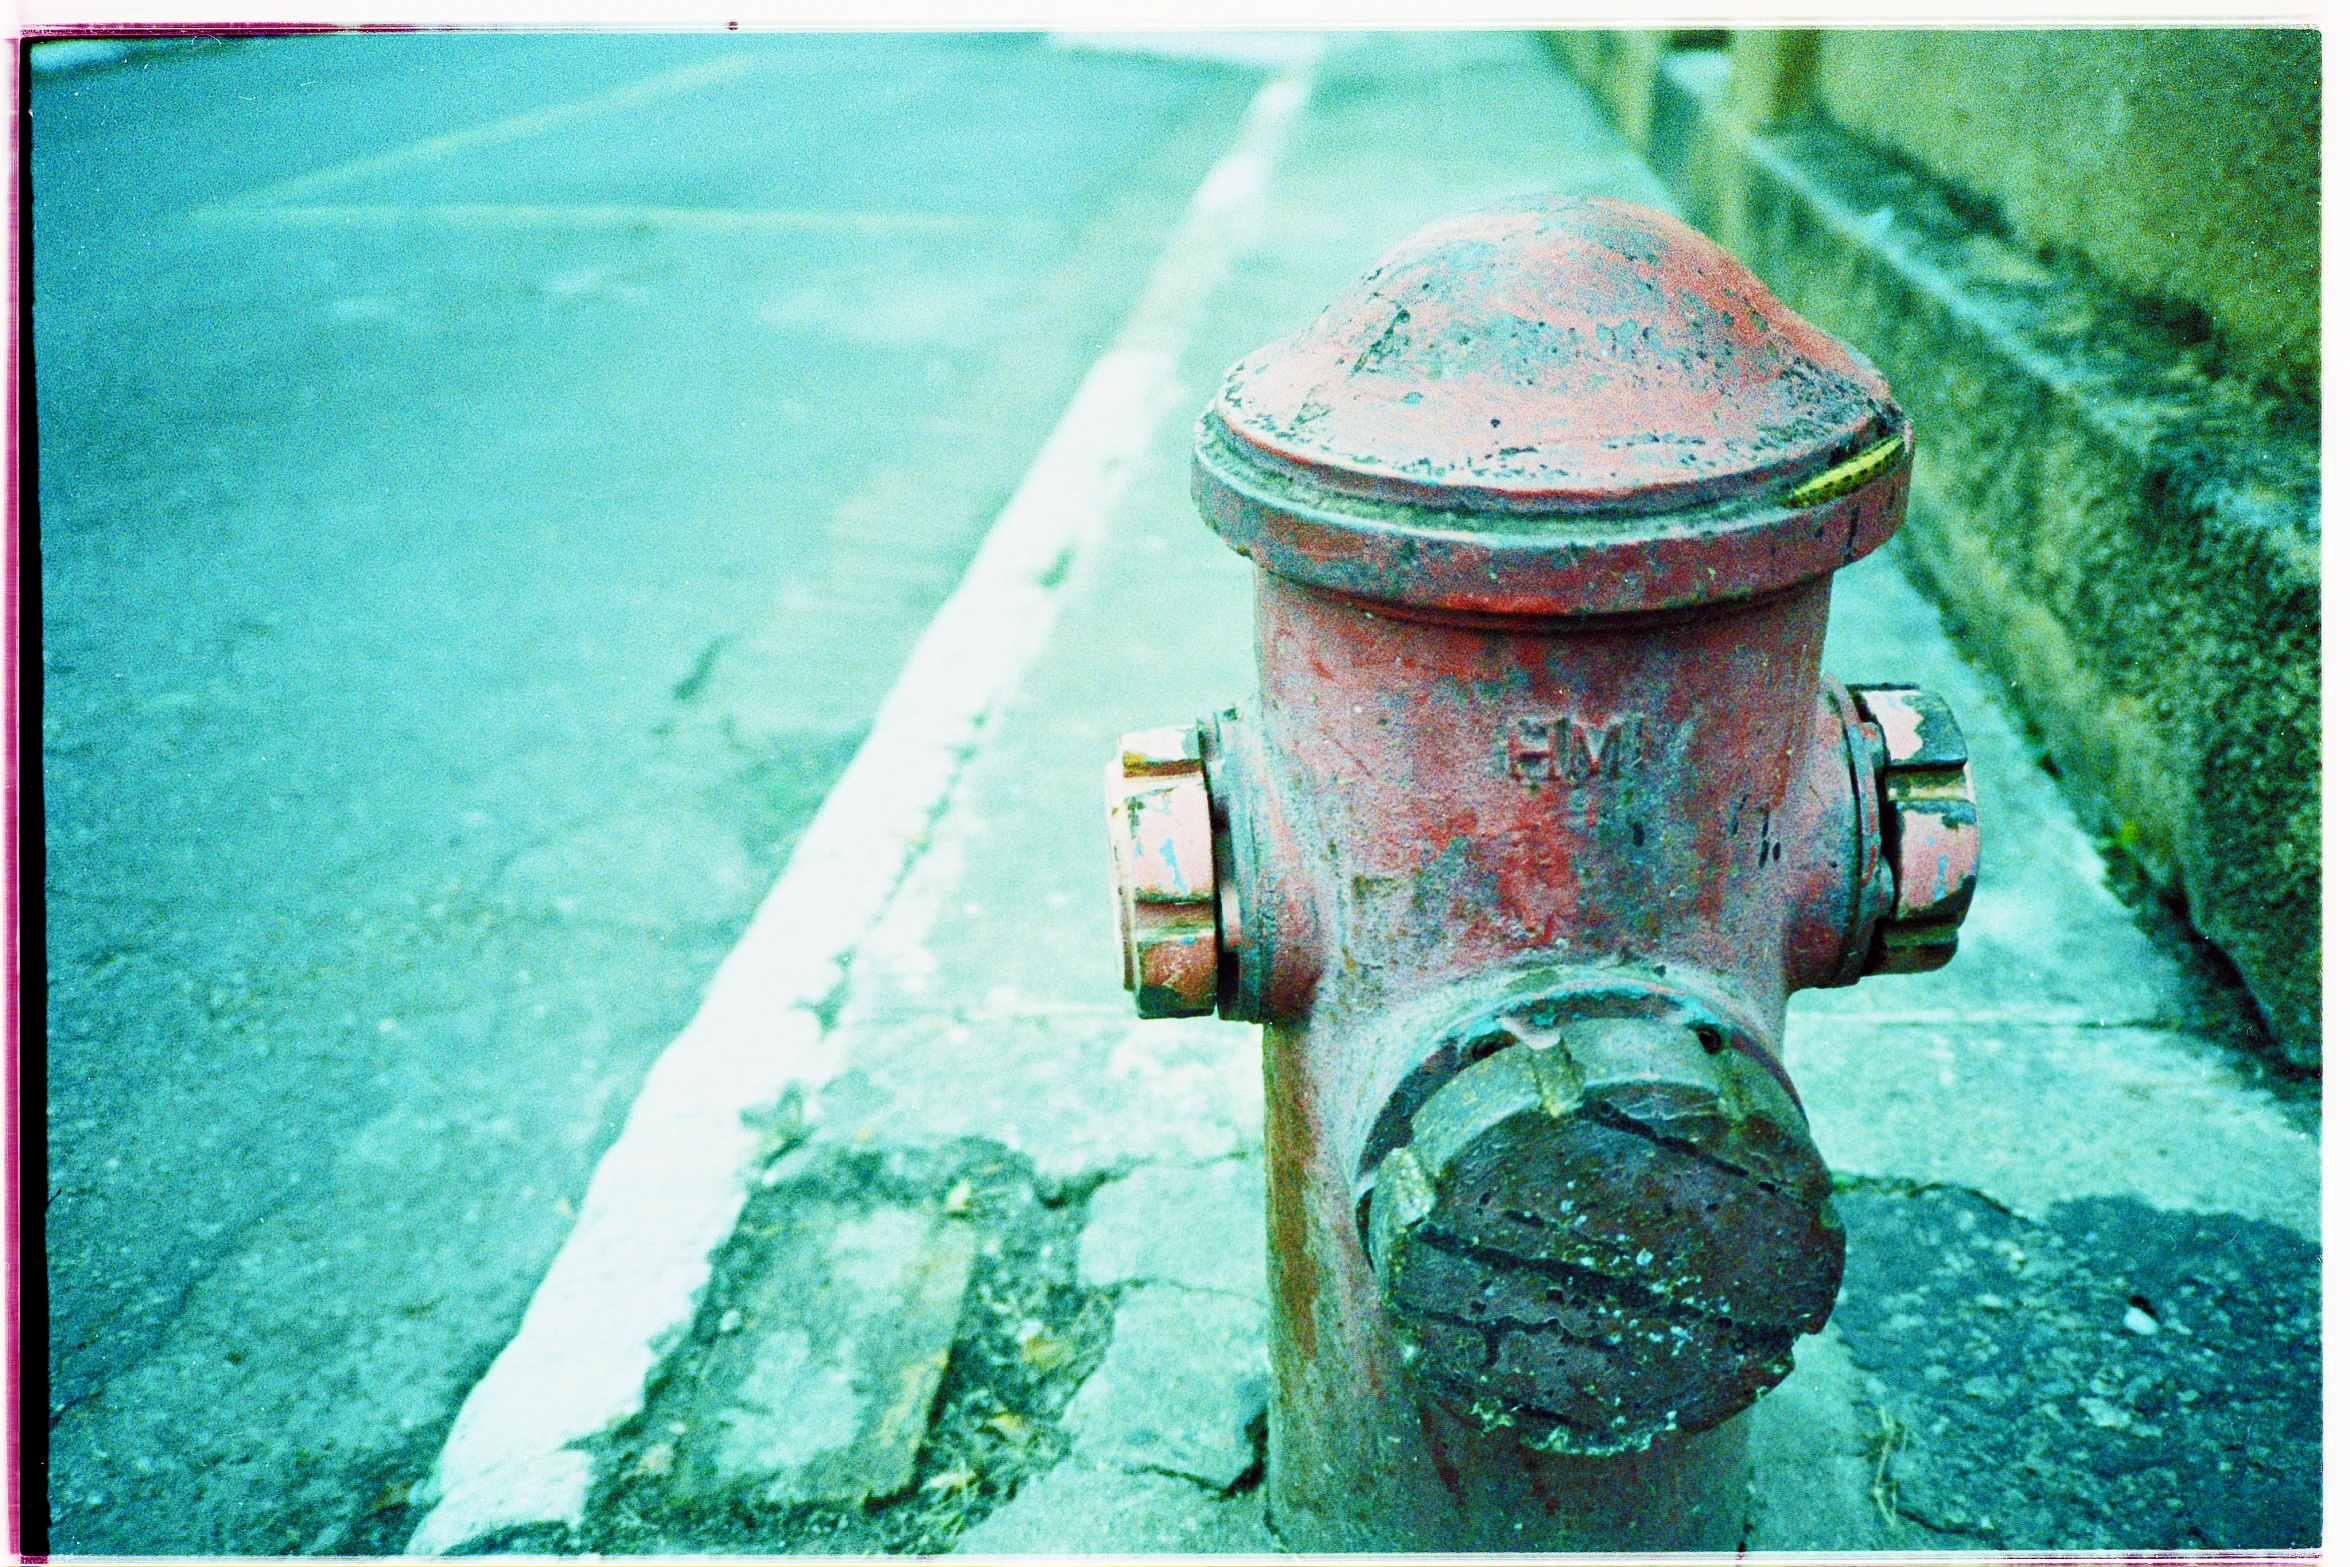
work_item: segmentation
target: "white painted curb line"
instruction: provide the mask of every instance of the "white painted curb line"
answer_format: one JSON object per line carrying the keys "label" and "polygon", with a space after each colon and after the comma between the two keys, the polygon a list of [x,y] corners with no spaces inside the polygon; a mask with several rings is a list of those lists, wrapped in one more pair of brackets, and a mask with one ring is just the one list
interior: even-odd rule
{"label": "white painted curb line", "polygon": [[762,1134],[745,1116],[773,1106],[792,1085],[819,1085],[841,1069],[841,1047],[818,1016],[927,839],[991,712],[1009,695],[1051,630],[1070,565],[1089,548],[1181,391],[1177,368],[1207,298],[1252,236],[1266,181],[1311,91],[1302,65],[1270,81],[1253,99],[1231,150],[1209,171],[1112,348],[1095,363],[950,597],[918,642],[861,746],[710,984],[698,1013],[655,1063],[618,1138],[594,1171],[578,1221],[532,1299],[517,1334],[468,1396],[421,1497],[436,1502],[408,1544],[410,1554],[440,1555],[495,1529],[581,1519],[592,1479],[592,1456],[571,1445],[613,1428],[641,1410],[647,1376],[689,1326],[715,1250],[729,1237],[746,1199]]}

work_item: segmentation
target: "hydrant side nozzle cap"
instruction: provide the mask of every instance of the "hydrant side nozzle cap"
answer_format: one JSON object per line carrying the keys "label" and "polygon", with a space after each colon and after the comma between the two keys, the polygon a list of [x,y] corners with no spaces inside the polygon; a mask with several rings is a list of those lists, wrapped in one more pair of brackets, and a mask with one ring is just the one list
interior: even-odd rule
{"label": "hydrant side nozzle cap", "polygon": [[1112,861],[1113,903],[1122,962],[1122,979],[1142,1017],[1201,1016],[1214,1010],[1221,953],[1215,909],[1214,827],[1196,724],[1128,732],[1105,771],[1105,794]]}
{"label": "hydrant side nozzle cap", "polygon": [[1517,199],[1431,225],[1398,244],[1307,328],[1236,363],[1200,423],[1195,488],[1211,524],[1268,570],[1373,598],[1498,612],[1612,613],[1747,596],[1835,569],[1882,543],[1898,523],[1912,445],[1907,420],[1875,367],[1786,308],[1734,257],[1678,220],[1612,199],[1554,194]]}

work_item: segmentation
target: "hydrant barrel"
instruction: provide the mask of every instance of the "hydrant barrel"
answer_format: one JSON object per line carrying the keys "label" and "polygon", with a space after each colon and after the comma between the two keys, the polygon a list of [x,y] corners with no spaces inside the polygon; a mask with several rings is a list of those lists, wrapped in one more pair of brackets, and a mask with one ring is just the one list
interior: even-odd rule
{"label": "hydrant barrel", "polygon": [[1947,962],[1973,886],[1976,820],[1963,746],[1944,706],[1916,688],[1820,679],[1831,573],[1889,538],[1904,510],[1912,432],[1874,368],[1782,307],[1737,261],[1675,220],[1612,201],[1531,197],[1434,225],[1400,244],[1307,328],[1240,361],[1199,423],[1194,491],[1207,521],[1257,565],[1257,697],[1200,724],[1127,737],[1108,793],[1127,980],[1146,1016],[1209,1011],[1264,1022],[1274,1387],[1269,1475],[1274,1523],[1292,1548],[1321,1551],[1658,1550],[1733,1546],[1743,1494],[1743,1411],[1788,1371],[1793,1340],[1827,1321],[1844,1264],[1830,1181],[1779,1053],[1788,992]]}

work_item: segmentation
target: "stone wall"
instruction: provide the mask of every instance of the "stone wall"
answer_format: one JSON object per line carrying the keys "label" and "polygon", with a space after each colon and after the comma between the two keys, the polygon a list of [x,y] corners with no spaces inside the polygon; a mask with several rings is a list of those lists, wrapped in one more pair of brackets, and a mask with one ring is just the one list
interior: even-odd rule
{"label": "stone wall", "polygon": [[2121,288],[2205,313],[2213,327],[2227,368],[2303,398],[2315,397],[2319,360],[2319,35],[2311,29],[2152,29],[1820,33],[1809,53],[1809,98],[1830,121],[1983,201],[2022,249],[2076,253]]}

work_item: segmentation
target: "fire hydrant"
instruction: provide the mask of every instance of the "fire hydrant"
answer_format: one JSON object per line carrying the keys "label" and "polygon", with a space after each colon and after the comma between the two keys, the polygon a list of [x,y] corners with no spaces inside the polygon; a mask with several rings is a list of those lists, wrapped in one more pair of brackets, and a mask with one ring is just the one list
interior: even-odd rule
{"label": "fire hydrant", "polygon": [[1738,1542],[1748,1407],[1790,1371],[1793,1340],[1825,1325],[1843,1273],[1844,1236],[1780,1046],[1789,992],[1946,963],[1973,888],[1978,829],[1964,747],[1945,705],[1915,688],[1820,679],[1832,572],[1883,544],[1902,520],[1914,437],[1874,367],[1787,310],[1731,256],[1677,220],[1610,200],[1546,195],[1436,223],[1395,247],[1310,326],[1236,364],[1197,429],[1194,495],[1213,528],[1256,565],[1257,699],[1204,721],[1127,735],[1108,787],[1126,981],[1144,1017],[1216,1013],[1263,1024],[1274,1391],[1268,1474],[1273,1522],[1290,1548],[1318,1552],[1723,1549]]}

